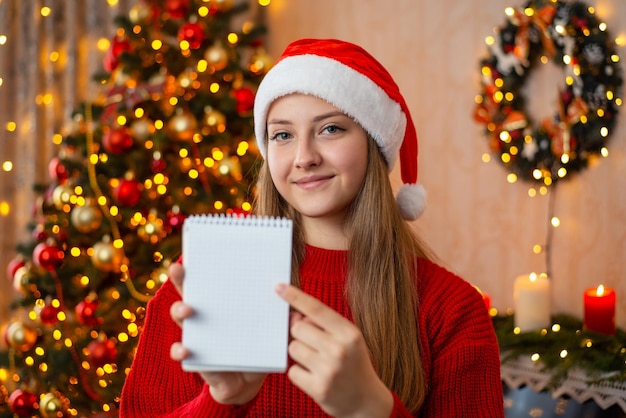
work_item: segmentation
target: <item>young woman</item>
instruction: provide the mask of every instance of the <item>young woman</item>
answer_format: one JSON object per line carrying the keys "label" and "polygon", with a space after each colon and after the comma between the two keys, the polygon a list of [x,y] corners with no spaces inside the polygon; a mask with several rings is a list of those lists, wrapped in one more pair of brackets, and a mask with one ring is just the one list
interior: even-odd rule
{"label": "young woman", "polygon": [[[481,297],[470,284],[432,262],[427,249],[405,220],[417,218],[424,207],[424,192],[417,184],[417,135],[406,104],[388,71],[361,47],[338,40],[303,39],[290,44],[259,86],[255,102],[255,131],[264,162],[258,180],[257,214],[288,217],[294,221],[292,284],[277,284],[275,291],[292,306],[288,372],[275,374],[232,372],[183,373],[180,363],[189,353],[180,343],[182,321],[194,313],[181,300],[184,272],[180,263],[170,267],[171,278],[151,301],[135,359],[121,397],[121,417],[477,417],[504,417],[497,341]],[[399,155],[404,184],[394,199],[388,175]]]}

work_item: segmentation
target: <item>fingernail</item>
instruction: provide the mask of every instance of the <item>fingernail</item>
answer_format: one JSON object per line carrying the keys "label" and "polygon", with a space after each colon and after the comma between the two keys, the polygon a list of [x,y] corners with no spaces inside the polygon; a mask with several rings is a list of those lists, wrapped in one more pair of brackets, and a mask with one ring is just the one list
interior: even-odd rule
{"label": "fingernail", "polygon": [[283,296],[287,289],[287,285],[283,283],[279,283],[275,285],[275,289],[276,293]]}
{"label": "fingernail", "polygon": [[172,353],[172,358],[175,360],[179,360],[183,359],[184,355],[184,349],[182,346],[178,345],[174,346],[173,346],[171,351]]}
{"label": "fingernail", "polygon": [[175,311],[178,316],[182,316],[184,312],[184,306],[181,304],[177,304],[175,307]]}

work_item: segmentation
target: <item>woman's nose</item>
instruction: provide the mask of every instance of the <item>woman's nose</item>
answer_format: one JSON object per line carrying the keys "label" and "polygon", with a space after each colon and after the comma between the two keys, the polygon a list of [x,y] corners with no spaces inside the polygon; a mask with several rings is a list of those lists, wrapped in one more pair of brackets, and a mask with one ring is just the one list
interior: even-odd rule
{"label": "woman's nose", "polygon": [[298,140],[297,143],[296,155],[294,161],[294,166],[301,168],[307,168],[313,166],[319,165],[321,160],[321,156],[318,149],[314,139],[308,139]]}

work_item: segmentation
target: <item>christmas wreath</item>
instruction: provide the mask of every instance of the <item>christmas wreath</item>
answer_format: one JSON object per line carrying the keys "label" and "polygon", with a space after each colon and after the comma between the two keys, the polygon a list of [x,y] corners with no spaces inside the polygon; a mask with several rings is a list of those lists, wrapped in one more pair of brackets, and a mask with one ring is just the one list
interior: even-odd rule
{"label": "christmas wreath", "polygon": [[[586,167],[593,158],[606,153],[606,144],[616,122],[618,110],[622,103],[620,93],[622,80],[618,55],[608,35],[606,25],[598,19],[593,8],[579,1],[568,2],[559,0],[530,0],[525,7],[517,9],[510,7],[505,10],[508,19],[505,24],[495,30],[495,35],[487,38],[488,56],[481,60],[481,93],[476,97],[475,120],[485,126],[491,150],[500,156],[500,160],[516,178],[548,185]],[[563,84],[558,87],[558,110],[538,123],[531,121],[525,109],[524,86],[532,70],[540,63],[551,62],[561,67],[564,74]]]}

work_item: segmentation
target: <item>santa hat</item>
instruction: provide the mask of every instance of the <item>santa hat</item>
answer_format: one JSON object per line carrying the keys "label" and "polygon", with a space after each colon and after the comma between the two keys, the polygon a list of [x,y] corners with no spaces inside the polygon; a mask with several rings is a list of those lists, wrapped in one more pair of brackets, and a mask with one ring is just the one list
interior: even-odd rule
{"label": "santa hat", "polygon": [[256,94],[254,108],[255,133],[261,154],[265,157],[267,113],[273,101],[283,96],[293,93],[309,94],[320,98],[330,103],[359,123],[376,142],[391,172],[399,154],[401,166],[401,177],[404,184],[398,191],[397,200],[402,216],[409,220],[417,219],[425,209],[425,192],[422,186],[417,184],[418,144],[416,130],[404,99],[388,71],[373,57],[359,46],[343,41],[332,39],[302,39],[289,44],[278,61],[266,75],[260,85]]}

